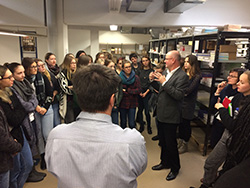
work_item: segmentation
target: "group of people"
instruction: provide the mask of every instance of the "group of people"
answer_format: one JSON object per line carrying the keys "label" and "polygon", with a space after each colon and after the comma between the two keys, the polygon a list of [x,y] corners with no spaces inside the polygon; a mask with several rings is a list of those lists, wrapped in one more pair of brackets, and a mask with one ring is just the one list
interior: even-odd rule
{"label": "group of people", "polygon": [[[183,153],[188,151],[188,142],[191,136],[190,122],[194,117],[195,106],[199,84],[202,77],[197,58],[193,55],[186,56],[182,65],[180,53],[176,51],[168,52],[164,61],[156,65],[152,65],[149,57],[143,56],[138,63],[138,56],[134,53],[130,54],[129,61],[124,58],[120,58],[115,62],[110,53],[97,53],[95,61],[81,49],[75,56],[71,53],[66,54],[61,65],[57,65],[55,53],[46,53],[44,61],[40,59],[24,58],[21,63],[14,62],[0,65],[0,144],[0,158],[3,164],[0,168],[0,187],[22,187],[26,181],[34,182],[43,180],[46,174],[35,170],[36,160],[40,154],[40,167],[53,173],[58,179],[58,187],[119,187],[137,187],[136,178],[145,170],[147,163],[147,155],[144,137],[140,134],[144,131],[146,123],[148,135],[152,133],[150,112],[153,112],[157,127],[157,134],[151,140],[158,140],[161,148],[160,163],[152,167],[152,170],[171,169],[165,180],[170,181],[176,178],[181,168],[179,154]],[[212,186],[217,187],[222,187],[223,182],[227,181],[226,177],[238,172],[240,167],[244,168],[244,164],[249,164],[249,131],[247,126],[249,114],[248,108],[250,91],[250,71],[242,69],[234,69],[229,73],[228,82],[220,83],[211,101],[217,110],[214,125],[225,131],[219,137],[212,152],[207,159],[204,167],[205,171],[201,188]],[[218,168],[224,163],[223,169],[218,176]],[[135,130],[137,122],[139,124],[138,131]],[[145,115],[145,123],[143,115],[143,110]]]}

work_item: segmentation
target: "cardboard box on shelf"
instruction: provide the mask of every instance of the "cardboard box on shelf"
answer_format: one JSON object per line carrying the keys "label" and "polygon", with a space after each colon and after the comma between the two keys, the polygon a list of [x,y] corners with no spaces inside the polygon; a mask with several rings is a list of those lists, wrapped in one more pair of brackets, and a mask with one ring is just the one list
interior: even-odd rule
{"label": "cardboard box on shelf", "polygon": [[[219,60],[220,61],[232,60],[236,60],[236,53],[232,52],[227,53],[229,52],[225,53],[219,53],[218,61]],[[211,52],[210,53],[210,61],[214,61],[215,56],[215,52],[213,51]]]}
{"label": "cardboard box on shelf", "polygon": [[220,45],[220,47],[219,52],[223,52],[230,53],[234,52],[235,54],[237,51],[237,46],[235,45]]}
{"label": "cardboard box on shelf", "polygon": [[239,31],[241,29],[241,25],[240,25],[226,24],[228,25],[224,25],[224,31]]}
{"label": "cardboard box on shelf", "polygon": [[207,44],[207,50],[214,50],[216,45],[216,41],[208,41]]}

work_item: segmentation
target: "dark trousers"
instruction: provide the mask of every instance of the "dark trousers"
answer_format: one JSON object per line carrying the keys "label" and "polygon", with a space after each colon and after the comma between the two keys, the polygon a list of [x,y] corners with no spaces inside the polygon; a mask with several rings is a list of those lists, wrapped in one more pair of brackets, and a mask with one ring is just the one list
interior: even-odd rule
{"label": "dark trousers", "polygon": [[140,125],[143,125],[143,109],[146,117],[147,124],[150,128],[151,126],[151,117],[149,111],[149,107],[148,102],[150,98],[151,94],[150,92],[149,94],[148,94],[143,98],[140,96],[138,96],[138,103],[139,103],[137,115],[137,120],[139,121]]}
{"label": "dark trousers", "polygon": [[183,141],[188,142],[191,136],[191,130],[190,121],[192,120],[184,119],[183,117],[182,122],[179,126],[179,138],[185,140]]}
{"label": "dark trousers", "polygon": [[176,135],[177,128],[178,124],[173,124],[165,123],[158,121],[159,129],[159,138],[161,145],[161,154],[160,159],[161,157],[161,163],[166,166],[170,167],[173,172],[178,172],[180,168],[180,162],[178,150],[177,146]]}

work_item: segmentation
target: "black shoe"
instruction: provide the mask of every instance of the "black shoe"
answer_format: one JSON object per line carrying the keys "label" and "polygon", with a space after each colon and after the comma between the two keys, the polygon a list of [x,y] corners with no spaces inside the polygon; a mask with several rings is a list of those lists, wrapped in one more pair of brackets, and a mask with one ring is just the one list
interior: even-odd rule
{"label": "black shoe", "polygon": [[139,130],[139,131],[141,134],[144,130],[144,125],[141,124]]}
{"label": "black shoe", "polygon": [[152,170],[157,170],[167,169],[171,168],[162,164],[159,164],[154,166],[153,165]]}
{"label": "black shoe", "polygon": [[147,126],[147,130],[148,134],[152,134],[152,130],[150,126]]}
{"label": "black shoe", "polygon": [[208,188],[206,185],[202,184],[201,185],[199,188]]}
{"label": "black shoe", "polygon": [[152,140],[155,141],[159,140],[159,138],[157,134],[156,136],[152,137]]}
{"label": "black shoe", "polygon": [[32,170],[29,175],[26,181],[27,182],[39,182],[43,180],[44,178],[44,176],[36,175],[34,172],[34,170]]}
{"label": "black shoe", "polygon": [[167,175],[166,180],[169,181],[173,180],[177,177],[178,173],[178,172],[169,171],[171,172]]}
{"label": "black shoe", "polygon": [[36,169],[32,172],[36,175],[46,177],[47,174],[45,173],[36,171]]}
{"label": "black shoe", "polygon": [[45,153],[41,154],[41,159],[40,168],[43,170],[47,169],[46,168],[46,163],[44,158],[45,154],[43,154]]}

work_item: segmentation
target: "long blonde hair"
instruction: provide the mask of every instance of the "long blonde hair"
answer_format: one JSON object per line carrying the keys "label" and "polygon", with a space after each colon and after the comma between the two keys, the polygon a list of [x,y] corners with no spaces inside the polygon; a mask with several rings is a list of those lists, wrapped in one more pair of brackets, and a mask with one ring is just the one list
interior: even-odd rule
{"label": "long blonde hair", "polygon": [[70,69],[70,65],[73,59],[75,59],[74,55],[71,53],[67,53],[69,54],[66,54],[62,64],[61,67],[62,70],[65,69],[67,70],[67,79],[70,80],[71,80],[73,72],[74,73],[75,73],[76,69],[73,71]]}

